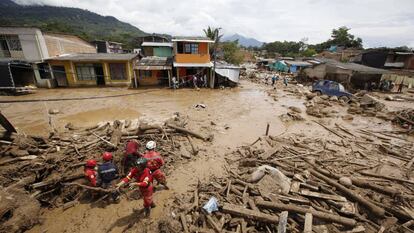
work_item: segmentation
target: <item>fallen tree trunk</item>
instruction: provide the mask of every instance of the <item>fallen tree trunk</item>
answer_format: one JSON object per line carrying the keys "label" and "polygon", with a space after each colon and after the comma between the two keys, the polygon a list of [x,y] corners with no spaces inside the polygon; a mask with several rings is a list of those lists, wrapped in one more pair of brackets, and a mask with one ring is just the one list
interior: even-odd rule
{"label": "fallen tree trunk", "polygon": [[331,179],[325,176],[313,169],[310,170],[310,171],[312,175],[324,181],[328,184],[333,186],[337,189],[345,194],[351,199],[359,203],[365,207],[376,216],[380,217],[384,217],[385,215],[385,211],[384,209],[379,207],[370,201],[358,195],[351,190]]}
{"label": "fallen tree trunk", "polygon": [[262,222],[275,224],[278,222],[279,218],[276,216],[266,214],[256,210],[252,210],[246,209],[240,206],[235,205],[227,203],[223,205],[222,209],[224,213],[227,213],[233,215],[244,217],[250,219],[251,219]]}
{"label": "fallen tree trunk", "polygon": [[351,227],[355,226],[357,222],[353,219],[344,217],[337,215],[323,212],[314,210],[312,209],[307,209],[292,205],[288,205],[284,204],[258,200],[255,204],[259,207],[266,208],[277,210],[282,210],[289,211],[302,214],[310,213],[316,218],[327,221],[341,224],[347,226],[351,226]]}
{"label": "fallen tree trunk", "polygon": [[204,141],[206,141],[209,139],[199,134],[186,129],[181,127],[176,126],[171,124],[167,124],[167,126],[176,130],[179,132],[187,134],[195,137],[200,139]]}
{"label": "fallen tree trunk", "polygon": [[98,187],[94,187],[81,184],[73,182],[74,183],[62,183],[63,186],[76,186],[86,189],[99,192],[106,193],[110,193],[114,192],[114,189],[105,189]]}
{"label": "fallen tree trunk", "polygon": [[[359,187],[364,188],[368,188],[381,193],[384,194],[390,195],[392,197],[402,193],[398,190],[394,189],[390,187],[387,187],[381,186],[371,182],[356,178],[350,178],[353,184]],[[315,170],[327,176],[332,177],[336,179],[340,179],[341,177],[340,175],[332,173],[324,169],[314,167]]]}

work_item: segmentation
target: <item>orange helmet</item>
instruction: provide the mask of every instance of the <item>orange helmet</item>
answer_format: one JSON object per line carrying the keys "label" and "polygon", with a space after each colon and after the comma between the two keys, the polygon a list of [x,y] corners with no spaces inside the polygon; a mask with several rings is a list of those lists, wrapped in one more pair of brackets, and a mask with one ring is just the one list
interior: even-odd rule
{"label": "orange helmet", "polygon": [[89,160],[87,160],[86,163],[86,167],[95,167],[97,165],[97,161],[93,159]]}
{"label": "orange helmet", "polygon": [[102,156],[102,159],[105,161],[111,161],[112,159],[112,153],[108,152],[104,152]]}

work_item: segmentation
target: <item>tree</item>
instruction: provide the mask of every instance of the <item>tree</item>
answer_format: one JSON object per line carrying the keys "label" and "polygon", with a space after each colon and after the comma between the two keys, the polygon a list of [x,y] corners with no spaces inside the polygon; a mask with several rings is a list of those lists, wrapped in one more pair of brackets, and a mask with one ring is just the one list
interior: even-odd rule
{"label": "tree", "polygon": [[238,45],[238,41],[237,40],[235,41],[222,43],[222,47],[224,55],[224,60],[229,63],[233,64],[238,65],[242,63],[244,57]]}
{"label": "tree", "polygon": [[209,26],[207,27],[209,28],[203,30],[206,36],[207,37],[214,41],[214,46],[212,47],[210,47],[210,55],[213,56],[214,56],[214,52],[218,45],[223,35],[220,35],[220,32],[221,28],[216,28]]}
{"label": "tree", "polygon": [[343,26],[337,29],[333,29],[331,35],[332,39],[331,40],[331,44],[334,45],[343,46],[347,48],[362,48],[362,39],[358,37],[359,38],[355,38],[355,36],[349,33],[350,28],[345,27],[347,26]]}
{"label": "tree", "polygon": [[301,56],[307,57],[311,57],[316,54],[317,54],[316,50],[313,48],[309,48],[307,49],[301,53],[303,55]]}

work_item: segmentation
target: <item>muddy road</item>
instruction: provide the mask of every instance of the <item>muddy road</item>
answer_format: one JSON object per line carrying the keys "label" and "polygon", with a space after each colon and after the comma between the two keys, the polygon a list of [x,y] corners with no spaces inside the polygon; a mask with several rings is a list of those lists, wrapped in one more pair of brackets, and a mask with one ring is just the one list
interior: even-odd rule
{"label": "muddy road", "polygon": [[[42,224],[36,226],[28,232],[121,232],[132,222],[138,222],[127,232],[156,232],[159,220],[166,216],[174,215],[174,209],[170,208],[175,197],[192,189],[199,181],[206,181],[212,176],[220,177],[225,174],[226,154],[240,146],[250,144],[265,133],[266,125],[270,124],[270,135],[280,135],[286,133],[297,133],[314,136],[316,138],[328,138],[333,136],[311,120],[315,118],[302,114],[306,121],[282,122],[279,116],[286,113],[289,106],[295,106],[305,112],[304,99],[282,90],[278,91],[278,101],[274,101],[265,91],[272,87],[255,84],[248,81],[242,81],[240,86],[232,89],[216,90],[203,89],[199,90],[185,89],[175,91],[164,89],[130,90],[115,88],[61,89],[41,90],[32,95],[16,97],[0,97],[1,100],[14,99],[35,99],[104,96],[129,93],[128,96],[109,98],[45,102],[0,104],[1,110],[18,129],[28,134],[47,135],[51,129],[49,122],[59,130],[63,130],[66,124],[71,123],[76,127],[85,127],[95,125],[99,122],[120,119],[137,119],[154,123],[162,122],[177,112],[190,118],[192,123],[191,127],[212,132],[214,137],[211,147],[205,149],[194,159],[185,164],[176,167],[168,177],[170,190],[158,190],[153,197],[157,206],[151,214],[151,219],[144,224],[140,214],[132,210],[142,208],[142,200],[128,200],[124,197],[119,204],[113,204],[102,207],[85,202],[64,211],[60,208],[49,210],[44,209],[42,215]],[[357,116],[351,121],[345,121],[340,117],[346,114],[346,108],[338,108],[338,117],[326,119],[327,124],[341,123],[349,128],[358,127],[392,129],[391,123],[375,118]],[[61,113],[54,115],[48,115],[49,109],[58,109]],[[204,104],[206,108],[196,108],[196,104]]]}

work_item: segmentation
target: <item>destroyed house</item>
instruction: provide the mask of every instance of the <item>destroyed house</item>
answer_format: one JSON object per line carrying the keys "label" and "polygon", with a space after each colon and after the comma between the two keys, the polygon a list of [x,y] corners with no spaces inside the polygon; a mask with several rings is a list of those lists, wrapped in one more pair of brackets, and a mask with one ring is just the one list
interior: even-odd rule
{"label": "destroyed house", "polygon": [[[26,73],[21,70],[13,75],[14,79],[28,80],[28,73],[32,72],[34,79],[28,82],[39,87],[55,87],[56,83],[51,79],[50,70],[50,66],[44,61],[48,58],[70,53],[96,53],[96,48],[92,45],[76,36],[62,34],[42,32],[41,29],[29,27],[0,27],[0,59],[11,61],[18,61],[19,64],[30,64],[31,68],[25,65],[18,67],[21,69],[27,69]],[[2,70],[0,76],[10,76]],[[15,65],[11,66],[17,69]]]}
{"label": "destroyed house", "polygon": [[208,38],[204,37],[177,37],[172,39],[174,46],[174,60],[173,64],[175,71],[175,75],[179,81],[185,83],[190,82],[191,76],[196,75],[201,75],[206,76],[208,84],[211,88],[214,88],[214,77],[212,74],[212,70],[213,64],[210,59],[209,47],[214,41]]}
{"label": "destroyed house", "polygon": [[130,86],[134,80],[134,75],[133,68],[135,63],[138,58],[138,54],[107,54],[100,53],[96,54],[72,54],[46,59],[52,71],[51,74],[51,79],[56,80],[57,86],[62,87],[110,86]]}
{"label": "destroyed house", "polygon": [[366,85],[372,83],[372,82],[379,83],[382,77],[382,75],[388,73],[388,71],[382,69],[374,68],[354,63],[347,63],[339,62],[335,60],[331,59],[320,59],[315,60],[317,61],[314,66],[303,69],[302,74],[303,74],[312,79],[322,80],[323,79],[330,80],[338,82],[342,84],[347,88],[364,89]]}
{"label": "destroyed house", "polygon": [[410,51],[400,51],[378,50],[369,50],[371,51],[366,51],[358,55],[353,61],[356,63],[376,68],[393,69],[409,69],[414,70],[414,53]]}

